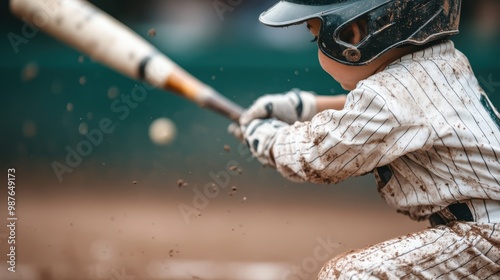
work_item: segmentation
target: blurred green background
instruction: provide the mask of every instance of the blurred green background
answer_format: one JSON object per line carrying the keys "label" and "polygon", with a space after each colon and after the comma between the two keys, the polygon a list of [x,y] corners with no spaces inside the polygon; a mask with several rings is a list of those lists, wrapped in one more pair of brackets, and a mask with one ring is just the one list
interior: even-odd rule
{"label": "blurred green background", "polygon": [[[72,173],[66,173],[63,179],[91,183],[95,181],[139,180],[153,176],[174,181],[170,174],[190,172],[206,177],[207,171],[220,169],[228,158],[221,156],[225,143],[233,147],[233,158],[245,161],[249,157],[236,154],[238,142],[225,132],[229,121],[209,111],[203,110],[179,97],[156,90],[149,91],[146,99],[122,121],[111,110],[111,103],[122,95],[129,94],[138,83],[116,73],[54,39],[40,32],[15,48],[9,41],[8,34],[22,35],[24,23],[8,13],[8,1],[2,1],[1,17],[0,74],[2,85],[0,153],[2,167],[14,166],[36,179],[58,183],[50,165],[55,161],[63,163],[67,152],[66,147],[75,147],[84,137],[84,132],[97,127],[101,119],[110,118],[117,126],[113,133],[105,136],[103,144],[95,148]],[[304,25],[282,29],[267,28],[258,22],[258,14],[271,5],[274,1],[231,1],[238,4],[227,10],[216,9],[216,1],[125,1],[90,1],[126,24],[199,79],[209,84],[231,99],[245,107],[262,94],[282,92],[295,87],[323,94],[345,93],[318,65],[316,44],[308,42],[311,38]],[[469,57],[476,75],[496,106],[500,107],[500,57],[499,22],[498,1],[465,1],[460,34],[453,39],[457,47]],[[160,117],[167,117],[176,123],[178,134],[174,142],[166,146],[158,146],[149,141],[148,130],[151,122]],[[262,170],[258,162],[248,162],[246,167],[254,174]],[[152,28],[157,33],[153,38],[147,35]],[[273,172],[267,172],[266,176],[279,177]]]}

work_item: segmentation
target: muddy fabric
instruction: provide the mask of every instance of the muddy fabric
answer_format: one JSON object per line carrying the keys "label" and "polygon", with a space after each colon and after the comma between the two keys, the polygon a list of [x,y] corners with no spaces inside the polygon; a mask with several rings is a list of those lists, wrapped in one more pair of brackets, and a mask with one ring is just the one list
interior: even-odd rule
{"label": "muddy fabric", "polygon": [[349,93],[344,110],[327,110],[319,113],[309,122],[297,123],[280,131],[273,149],[277,169],[283,176],[296,181],[309,181],[319,183],[336,183],[353,176],[358,176],[374,171],[380,193],[389,205],[417,220],[427,219],[431,214],[441,210],[453,202],[474,199],[500,200],[500,134],[498,116],[480,86],[465,56],[455,48],[451,41],[447,41],[405,56],[392,63],[384,70],[358,83],[357,88]]}
{"label": "muddy fabric", "polygon": [[455,222],[447,226],[440,226],[409,235],[396,238],[361,250],[349,252],[338,256],[327,263],[322,269],[319,275],[319,280],[346,279],[478,279],[498,279],[500,275],[500,235],[499,224]]}

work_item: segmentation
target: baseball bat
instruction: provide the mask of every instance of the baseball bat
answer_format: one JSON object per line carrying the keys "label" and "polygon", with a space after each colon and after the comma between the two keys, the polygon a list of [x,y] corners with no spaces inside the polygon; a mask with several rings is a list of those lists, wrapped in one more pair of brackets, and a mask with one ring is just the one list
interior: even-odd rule
{"label": "baseball bat", "polygon": [[97,7],[85,0],[10,0],[10,9],[14,15],[48,34],[107,66],[133,79],[146,81],[156,87],[175,93],[196,103],[200,106],[214,111],[236,122],[243,109],[206,84],[191,75],[158,50],[150,43],[126,26]]}

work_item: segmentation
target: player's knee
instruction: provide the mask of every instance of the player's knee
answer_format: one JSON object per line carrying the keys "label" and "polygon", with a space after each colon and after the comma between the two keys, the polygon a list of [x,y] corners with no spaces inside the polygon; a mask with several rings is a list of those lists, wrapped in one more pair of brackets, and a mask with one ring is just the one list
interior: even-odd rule
{"label": "player's knee", "polygon": [[347,275],[352,275],[353,270],[356,265],[356,263],[353,258],[355,258],[354,252],[348,252],[350,253],[343,254],[332,259],[325,264],[320,271],[318,277],[319,280],[328,280],[341,279],[345,279]]}
{"label": "player's knee", "polygon": [[322,268],[319,273],[318,278],[320,280],[330,280],[353,279],[361,279],[365,277],[364,276],[372,274],[367,272],[369,269],[359,255],[360,251],[350,251],[334,258],[327,262]]}

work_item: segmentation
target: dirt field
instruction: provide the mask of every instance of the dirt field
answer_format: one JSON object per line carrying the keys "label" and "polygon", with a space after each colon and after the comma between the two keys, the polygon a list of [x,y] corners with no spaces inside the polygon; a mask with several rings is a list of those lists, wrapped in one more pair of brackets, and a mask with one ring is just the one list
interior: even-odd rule
{"label": "dirt field", "polygon": [[[248,279],[253,280],[276,279],[314,279],[322,264],[339,253],[425,228],[428,224],[414,222],[388,208],[371,187],[360,197],[355,196],[364,186],[353,186],[352,191],[342,196],[340,188],[332,190],[321,187],[306,192],[300,187],[283,187],[269,193],[254,191],[251,185],[240,184],[237,190],[221,189],[219,194],[208,200],[195,202],[195,184],[181,188],[173,186],[163,190],[138,182],[129,182],[125,185],[105,185],[88,188],[68,185],[64,188],[44,186],[22,189],[19,185],[29,182],[19,182],[17,196],[16,259],[16,273],[8,272],[6,261],[0,264],[0,279],[18,280],[103,279],[119,280],[144,279]],[[7,249],[5,232],[0,232],[2,257],[5,261]],[[201,208],[183,217],[180,208],[191,209]],[[280,192],[287,188],[287,195],[275,195]]]}

